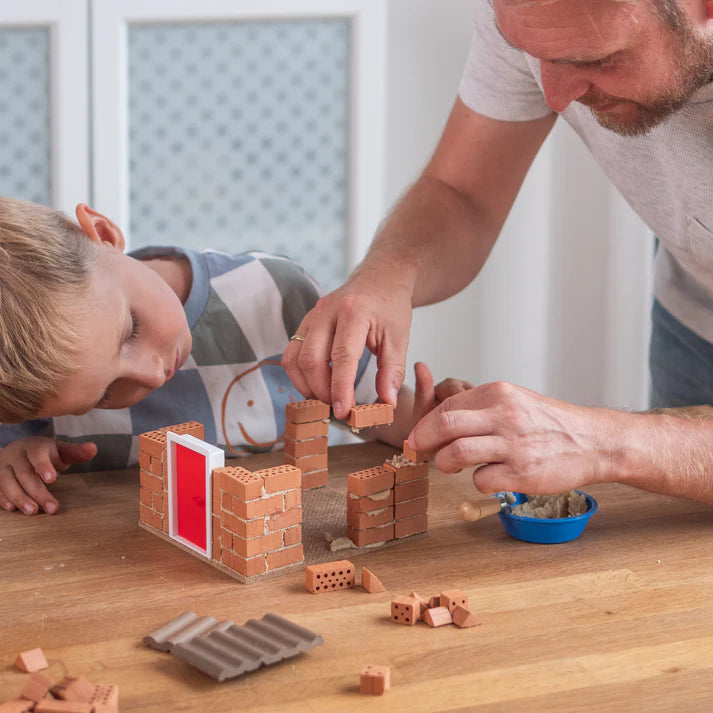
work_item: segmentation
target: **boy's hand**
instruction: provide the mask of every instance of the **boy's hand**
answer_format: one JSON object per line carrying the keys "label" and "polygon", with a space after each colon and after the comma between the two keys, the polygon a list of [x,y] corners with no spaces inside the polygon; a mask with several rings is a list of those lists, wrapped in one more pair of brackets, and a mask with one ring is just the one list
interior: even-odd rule
{"label": "boy's hand", "polygon": [[48,491],[45,484],[55,482],[58,472],[65,471],[71,464],[89,461],[96,455],[97,447],[94,443],[68,443],[45,437],[29,437],[16,440],[0,451],[0,506],[9,511],[19,509],[27,515],[37,514],[39,508],[52,515],[59,509],[59,503]]}

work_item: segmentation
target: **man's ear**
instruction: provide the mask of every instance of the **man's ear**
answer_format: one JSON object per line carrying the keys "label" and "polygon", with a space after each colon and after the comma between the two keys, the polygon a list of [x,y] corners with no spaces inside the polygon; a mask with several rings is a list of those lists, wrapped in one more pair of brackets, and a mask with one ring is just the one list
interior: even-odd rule
{"label": "man's ear", "polygon": [[86,234],[89,239],[98,244],[108,244],[119,249],[122,253],[125,248],[125,239],[120,229],[110,220],[99,212],[93,210],[86,205],[79,203],[76,208],[76,216],[82,230]]}

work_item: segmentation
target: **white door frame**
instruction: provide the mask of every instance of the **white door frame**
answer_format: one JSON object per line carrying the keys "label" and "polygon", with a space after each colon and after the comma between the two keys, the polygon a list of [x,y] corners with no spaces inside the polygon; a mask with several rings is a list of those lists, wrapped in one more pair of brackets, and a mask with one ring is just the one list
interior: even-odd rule
{"label": "white door frame", "polygon": [[323,18],[345,18],[352,22],[350,147],[349,166],[350,188],[347,255],[350,270],[364,256],[384,210],[384,166],[386,34],[386,4],[378,0],[200,0],[91,0],[93,37],[93,167],[95,207],[117,222],[127,234],[129,225],[128,144],[127,27],[132,23],[189,22]]}

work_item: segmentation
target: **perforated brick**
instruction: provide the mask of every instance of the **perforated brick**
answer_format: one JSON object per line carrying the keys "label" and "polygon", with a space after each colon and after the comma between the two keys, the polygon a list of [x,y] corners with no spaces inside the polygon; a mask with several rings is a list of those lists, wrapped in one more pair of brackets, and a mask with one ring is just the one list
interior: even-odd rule
{"label": "perforated brick", "polygon": [[271,493],[301,488],[301,470],[293,465],[284,464],[273,467],[255,471],[255,474],[264,480],[265,493]]}
{"label": "perforated brick", "polygon": [[297,402],[291,402],[286,404],[286,420],[296,424],[328,419],[330,415],[330,408],[328,404],[315,399],[310,399]]}
{"label": "perforated brick", "polygon": [[393,422],[394,409],[392,405],[383,403],[375,403],[373,404],[362,404],[353,406],[345,423],[351,427],[357,429],[390,424]]}
{"label": "perforated brick", "polygon": [[393,488],[394,484],[394,474],[392,470],[387,470],[382,466],[378,466],[349,474],[347,481],[348,492],[360,496],[364,496]]}
{"label": "perforated brick", "polygon": [[305,571],[306,579],[306,587],[313,594],[337,591],[354,587],[355,585],[355,568],[352,562],[345,560],[328,563],[317,564],[307,567]]}
{"label": "perforated brick", "polygon": [[261,497],[264,479],[240,466],[226,466],[213,470],[213,489],[226,492],[239,498],[245,501],[253,500]]}

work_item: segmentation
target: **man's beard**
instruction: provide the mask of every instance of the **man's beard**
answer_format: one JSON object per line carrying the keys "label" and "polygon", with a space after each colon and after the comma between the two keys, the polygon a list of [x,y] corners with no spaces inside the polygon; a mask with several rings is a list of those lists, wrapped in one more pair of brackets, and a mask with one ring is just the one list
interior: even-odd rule
{"label": "man's beard", "polygon": [[[644,102],[639,102],[596,92],[589,92],[577,101],[590,107],[595,118],[601,126],[623,136],[639,136],[649,132],[687,104],[695,92],[711,80],[713,72],[713,40],[699,36],[690,22],[684,17],[679,26],[670,30],[675,34],[677,44],[675,61],[677,66],[672,86],[658,96]],[[611,112],[597,112],[596,107],[611,103],[619,103],[635,108],[635,113],[625,118],[616,116],[616,109]]]}

